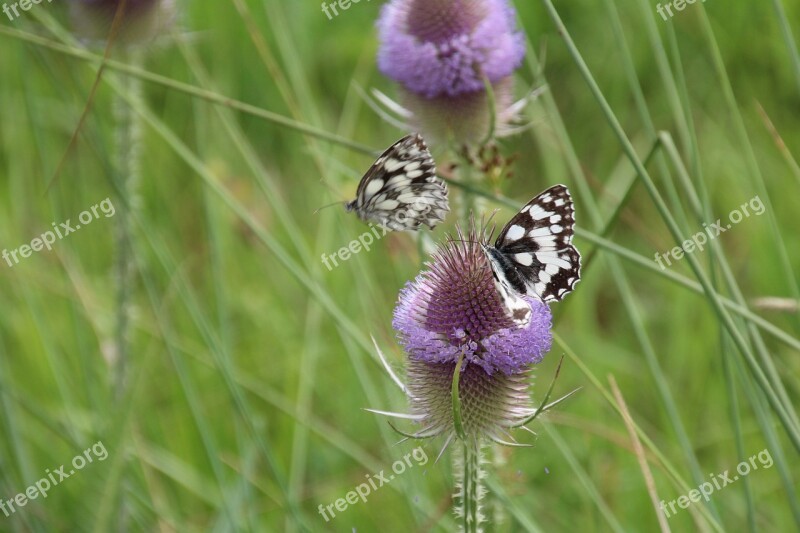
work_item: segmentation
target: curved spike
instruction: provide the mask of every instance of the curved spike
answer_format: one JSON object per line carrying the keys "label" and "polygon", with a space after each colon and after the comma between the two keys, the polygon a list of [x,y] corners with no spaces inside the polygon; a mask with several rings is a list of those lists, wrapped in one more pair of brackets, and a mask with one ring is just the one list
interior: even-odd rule
{"label": "curved spike", "polygon": [[455,433],[450,433],[442,448],[436,458],[433,464],[437,464],[440,458],[441,458],[445,451],[453,440],[455,436]]}
{"label": "curved spike", "polygon": [[574,390],[551,403],[541,407],[537,409],[535,413],[522,422],[512,427],[518,428],[519,427],[523,427],[527,424],[531,422],[535,419],[541,414],[546,412],[550,410],[570,397],[579,391],[583,387],[579,387]]}
{"label": "curved spike", "polygon": [[[366,103],[382,120],[401,130],[406,131],[412,129],[410,125],[399,120],[384,110],[377,101],[368,95],[359,84],[354,82],[353,86],[358,94]],[[393,107],[385,106],[391,110]]]}
{"label": "curved spike", "polygon": [[397,418],[403,419],[414,420],[422,420],[424,417],[424,415],[417,415],[406,413],[398,413],[368,408],[361,408],[364,410],[376,414]]}
{"label": "curved spike", "polygon": [[459,391],[459,382],[461,370],[464,359],[463,351],[456,365],[453,375],[451,387],[451,393],[453,420],[456,433],[462,440],[466,440],[466,434],[464,430],[461,414],[461,405]]}
{"label": "curved spike", "polygon": [[539,408],[534,413],[524,420],[511,427],[518,427],[523,426],[533,421],[541,414],[545,412],[570,396],[579,389],[575,390],[563,397],[548,405],[546,403],[551,395],[556,381],[559,376],[563,362],[564,356],[562,355],[553,378],[543,400]]}
{"label": "curved spike", "polygon": [[389,421],[388,423],[393,430],[402,435],[408,438],[413,439],[421,439],[433,437],[437,434],[436,432],[429,434],[423,433],[431,430],[433,426],[427,428],[415,434],[410,434],[403,431],[399,429],[393,424]]}
{"label": "curved spike", "polygon": [[406,387],[399,378],[394,372],[389,365],[383,354],[376,341],[371,334],[370,336],[377,351],[380,359],[390,377],[398,386],[404,393],[408,393]]}
{"label": "curved spike", "polygon": [[533,444],[520,443],[503,441],[503,440],[493,436],[489,438],[494,442],[503,445],[513,447],[533,447]]}
{"label": "curved spike", "polygon": [[374,98],[402,118],[409,119],[413,117],[413,113],[409,110],[403,107],[378,89],[373,88],[371,91]]}

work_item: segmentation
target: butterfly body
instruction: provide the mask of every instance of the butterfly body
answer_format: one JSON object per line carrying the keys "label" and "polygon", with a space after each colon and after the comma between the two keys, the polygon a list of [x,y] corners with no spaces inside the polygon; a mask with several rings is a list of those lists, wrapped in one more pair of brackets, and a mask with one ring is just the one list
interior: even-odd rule
{"label": "butterfly body", "polygon": [[398,141],[388,148],[375,162],[360,181],[355,199],[345,204],[345,210],[349,212],[354,211],[358,217],[366,222],[373,222],[395,231],[418,230],[420,226],[425,225],[432,229],[445,218],[449,210],[446,184],[437,176],[434,161],[422,137],[418,134],[411,134]]}
{"label": "butterfly body", "polygon": [[484,252],[490,260],[490,264],[495,266],[495,270],[501,273],[506,286],[518,293],[524,294],[527,292],[525,279],[519,271],[515,268],[513,263],[509,258],[494,247],[487,245],[483,245]]}
{"label": "butterfly body", "polygon": [[574,210],[568,190],[564,185],[555,185],[532,199],[503,228],[493,246],[483,243],[482,247],[493,273],[498,291],[515,322],[522,324],[527,322],[524,311],[527,305],[521,296],[535,297],[545,302],[560,300],[571,291],[580,279],[580,255],[572,244],[574,232]]}

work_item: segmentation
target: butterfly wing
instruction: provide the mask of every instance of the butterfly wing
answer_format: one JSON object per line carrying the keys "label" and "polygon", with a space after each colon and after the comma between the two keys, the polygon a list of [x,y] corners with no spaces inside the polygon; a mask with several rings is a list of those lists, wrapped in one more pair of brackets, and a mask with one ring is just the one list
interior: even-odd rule
{"label": "butterfly wing", "polygon": [[349,210],[353,208],[362,220],[375,222],[393,230],[417,230],[423,224],[433,228],[446,217],[449,210],[446,184],[436,176],[435,164],[423,138],[418,134],[411,134],[396,142],[381,155],[366,173],[359,184],[356,199],[348,205]]}
{"label": "butterfly wing", "polygon": [[557,301],[573,290],[580,278],[580,255],[572,244],[574,232],[574,209],[567,186],[557,185],[546,190],[531,200],[503,228],[495,243],[495,248],[499,253],[495,258],[496,266],[505,274],[508,284],[519,293],[538,297],[545,301]]}

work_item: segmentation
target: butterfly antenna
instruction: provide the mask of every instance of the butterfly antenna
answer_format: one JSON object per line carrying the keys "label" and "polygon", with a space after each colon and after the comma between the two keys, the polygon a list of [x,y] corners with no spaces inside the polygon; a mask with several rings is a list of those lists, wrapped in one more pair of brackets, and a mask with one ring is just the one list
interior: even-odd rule
{"label": "butterfly antenna", "polygon": [[[451,234],[447,233],[446,238],[447,242],[460,242],[465,243],[476,244],[480,245],[483,244],[479,241],[472,240],[465,237],[464,233],[459,225],[457,225],[456,230],[458,239]],[[476,234],[471,231],[468,233],[468,237]]]}
{"label": "butterfly antenna", "polygon": [[[488,218],[484,219],[484,216],[482,216],[481,224],[481,228],[484,238],[486,242],[491,242],[493,238],[496,228],[496,224],[492,223],[492,220],[497,213],[498,213],[499,209],[494,209]],[[489,227],[491,223],[491,228]]]}
{"label": "butterfly antenna", "polygon": [[327,208],[345,203],[347,202],[343,201],[338,201],[333,203],[325,205],[321,207],[320,207],[313,212],[315,215],[320,211]]}
{"label": "butterfly antenna", "polygon": [[52,186],[60,175],[71,151],[74,146],[91,109],[104,71],[114,43],[119,32],[127,6],[129,0],[121,0],[116,11],[110,28],[108,40],[104,51],[103,58],[92,86],[85,106],[80,118],[71,136],[69,143],[58,164],[55,173],[46,187],[45,194],[47,194]]}

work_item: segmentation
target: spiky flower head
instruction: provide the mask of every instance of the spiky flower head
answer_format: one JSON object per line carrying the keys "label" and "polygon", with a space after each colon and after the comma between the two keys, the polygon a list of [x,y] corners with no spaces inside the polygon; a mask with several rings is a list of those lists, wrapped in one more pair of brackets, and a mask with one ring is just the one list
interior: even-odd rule
{"label": "spiky flower head", "polygon": [[409,90],[424,97],[453,96],[484,90],[484,76],[494,83],[509,76],[521,63],[525,49],[523,35],[515,30],[515,12],[506,0],[393,0],[384,6],[378,24],[381,43],[377,64],[384,74],[402,84]]}
{"label": "spiky flower head", "polygon": [[518,325],[510,318],[494,284],[493,275],[473,224],[466,236],[459,230],[457,239],[449,239],[434,255],[429,267],[402,290],[394,314],[393,326],[408,355],[407,387],[412,413],[423,426],[418,436],[453,435],[454,421],[451,387],[458,360],[464,356],[458,385],[462,422],[466,433],[474,437],[485,437],[504,442],[509,429],[518,425],[532,413],[529,392],[531,366],[540,361],[551,346],[551,314],[547,305],[538,300],[525,298],[531,309],[528,324]]}
{"label": "spiky flower head", "polygon": [[[498,135],[517,114],[513,101],[513,85],[511,75],[521,64],[525,52],[524,35],[516,30],[515,12],[507,0],[392,0],[384,6],[377,24],[380,42],[377,65],[383,74],[401,84],[401,102],[407,109],[409,122],[432,138],[440,140],[456,140],[463,143],[479,142],[493,126],[497,126]],[[485,89],[487,81],[491,85],[495,101],[497,125],[491,125],[490,101]]]}
{"label": "spiky flower head", "polygon": [[512,320],[496,288],[492,272],[476,231],[472,230],[465,236],[459,231],[458,239],[450,239],[435,252],[427,270],[421,273],[401,291],[394,315],[393,327],[398,332],[400,341],[411,359],[431,363],[456,363],[463,352],[467,364],[477,365],[489,376],[499,371],[507,375],[521,372],[531,364],[539,362],[551,345],[551,314],[548,306],[540,300],[524,297],[531,309],[530,318],[527,324],[521,327]]}
{"label": "spiky flower head", "polygon": [[74,25],[81,36],[93,40],[106,40],[112,31],[112,24],[119,11],[120,15],[118,31],[114,41],[122,44],[129,45],[151,40],[167,30],[174,22],[176,12],[174,0],[69,0]]}

